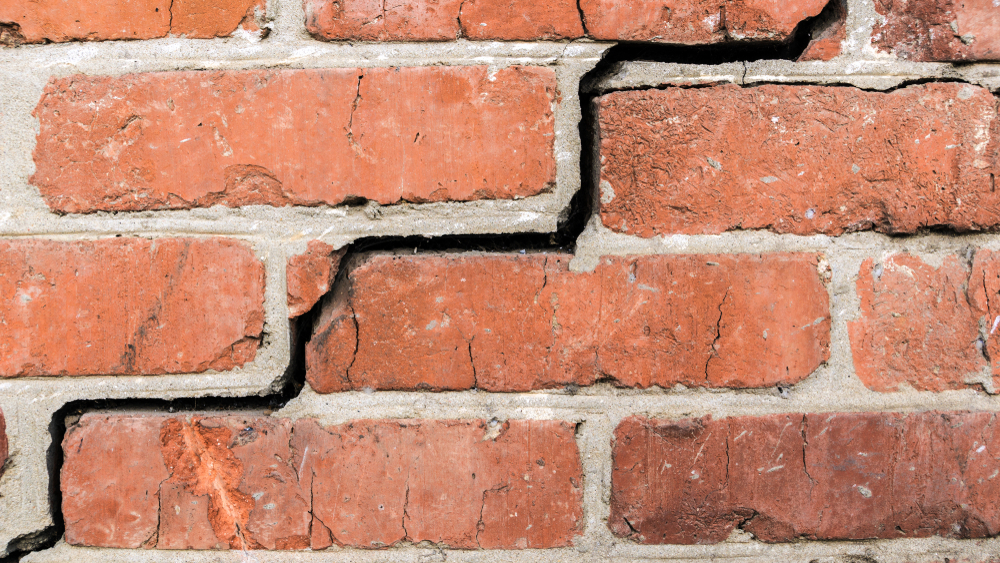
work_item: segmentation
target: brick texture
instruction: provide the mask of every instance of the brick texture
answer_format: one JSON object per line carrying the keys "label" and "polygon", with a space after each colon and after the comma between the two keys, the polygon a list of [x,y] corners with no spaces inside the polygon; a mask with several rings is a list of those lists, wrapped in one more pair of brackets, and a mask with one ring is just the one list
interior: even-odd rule
{"label": "brick texture", "polygon": [[307,350],[307,380],[317,392],[357,389],[466,389],[474,387],[492,391],[516,391],[572,385],[589,385],[604,377],[622,386],[758,387],[797,382],[815,370],[829,355],[829,302],[821,277],[827,273],[816,255],[803,254],[695,256],[654,256],[604,259],[593,273],[573,273],[568,270],[569,254],[497,255],[371,255],[347,275],[350,285],[326,302]]}
{"label": "brick texture", "polygon": [[900,58],[918,61],[1000,61],[1000,10],[993,0],[875,0],[875,10],[884,18],[884,22],[876,22],[872,35],[872,43],[880,51],[893,53]]}
{"label": "brick texture", "polygon": [[908,413],[793,414],[663,421],[632,417],[622,422],[615,432],[610,525],[614,534],[648,544],[703,544],[723,541],[737,527],[766,542],[785,542],[799,539],[844,540],[941,536],[952,538],[982,538],[1000,534],[1000,511],[995,500],[1000,492],[995,459],[1000,448],[1000,435],[995,413]]}
{"label": "brick texture", "polygon": [[792,0],[788,2],[772,2],[760,0],[683,0],[679,2],[664,0],[640,0],[625,2],[614,0],[580,0],[580,7],[584,14],[586,28],[593,38],[604,40],[643,41],[697,45],[737,40],[754,41],[780,41],[788,39],[801,21],[819,15],[828,0]]}
{"label": "brick texture", "polygon": [[394,6],[388,6],[364,0],[305,0],[306,27],[315,37],[327,40],[401,41],[432,41],[453,40],[460,37],[476,40],[500,39],[505,40],[552,40],[580,38],[584,32],[575,0],[417,0]]}
{"label": "brick texture", "polygon": [[856,374],[868,387],[878,391],[895,391],[906,388],[935,391],[983,385],[991,391],[1000,385],[996,364],[990,360],[1000,345],[1000,334],[991,332],[993,321],[1000,313],[1000,254],[980,249],[970,263],[964,257],[948,256],[939,267],[928,265],[919,258],[908,254],[896,254],[878,262],[870,258],[862,264],[857,283],[861,306],[860,318],[848,324]]}
{"label": "brick texture", "polygon": [[797,0],[779,5],[757,0],[738,0],[734,2],[715,0],[684,0],[680,2],[649,0],[618,2],[611,0],[583,0],[578,4],[571,0],[419,0],[396,6],[387,6],[365,0],[304,0],[307,28],[315,37],[327,40],[400,41],[440,41],[464,38],[475,40],[553,40],[589,37],[600,40],[642,41],[687,44],[708,44],[737,40],[778,42],[788,39],[802,20],[818,15],[826,4],[826,0]]}
{"label": "brick texture", "polygon": [[181,209],[218,205],[332,205],[366,199],[380,203],[454,201],[531,196],[550,190],[555,183],[553,109],[556,99],[554,71],[544,67],[510,67],[494,71],[482,66],[356,69],[262,70],[212,72],[172,72],[106,77],[73,76],[51,80],[34,113],[42,123],[35,154],[36,171],[31,180],[53,210],[63,213]]}
{"label": "brick texture", "polygon": [[190,38],[226,37],[240,27],[250,32],[261,31],[260,24],[265,12],[265,2],[261,0],[81,0],[77,2],[62,2],[50,0],[5,0],[0,6],[0,27],[6,28],[5,38],[0,35],[0,45],[14,45],[22,43],[33,43],[130,39],[150,39],[171,36],[182,36]]}
{"label": "brick texture", "polygon": [[0,326],[0,377],[24,376],[161,374],[229,370],[253,360],[263,331],[264,268],[247,245],[227,239],[164,239],[114,238],[98,240],[69,242],[35,239],[0,240]]}
{"label": "brick texture", "polygon": [[317,240],[309,241],[306,253],[289,258],[286,270],[286,282],[288,297],[289,318],[298,317],[310,311],[320,298],[330,290],[338,273],[340,262],[346,252],[346,247],[336,251],[334,247]]}
{"label": "brick texture", "polygon": [[68,544],[128,548],[192,549],[324,549],[333,545],[372,548],[425,541],[462,549],[517,549],[568,546],[582,528],[582,473],[573,424],[557,421],[508,421],[362,420],[324,428],[314,421],[235,416],[95,415],[84,415],[63,440],[62,491]]}
{"label": "brick texture", "polygon": [[671,233],[714,234],[737,229],[766,229],[781,233],[834,235],[868,229],[891,233],[912,233],[923,227],[943,227],[963,231],[1000,227],[1000,195],[995,191],[1000,135],[997,100],[987,89],[969,85],[944,83],[910,86],[886,94],[844,87],[766,85],[746,88],[730,85],[694,89],[680,88],[619,92],[600,98],[601,157],[601,213],[604,224],[615,231],[646,237]]}

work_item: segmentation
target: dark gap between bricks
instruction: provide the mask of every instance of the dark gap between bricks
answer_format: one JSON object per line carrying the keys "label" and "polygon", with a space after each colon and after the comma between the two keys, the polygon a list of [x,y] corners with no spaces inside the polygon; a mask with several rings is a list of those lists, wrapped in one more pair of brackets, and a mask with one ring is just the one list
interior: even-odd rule
{"label": "dark gap between bricks", "polygon": [[[579,91],[582,113],[579,129],[581,138],[581,186],[560,218],[557,230],[552,233],[483,234],[442,236],[376,237],[358,239],[351,244],[340,264],[348,265],[356,255],[375,251],[416,252],[574,252],[576,241],[595,211],[598,194],[599,135],[593,103],[597,95],[589,87],[615,70],[619,63],[645,61],[711,65],[740,61],[749,62],[767,59],[797,60],[811,40],[842,17],[842,0],[832,0],[821,14],[801,22],[789,40],[782,42],[730,42],[706,46],[660,45],[640,43],[621,43],[608,50],[596,67],[581,78]],[[305,351],[314,323],[323,303],[321,298],[310,311],[290,321],[291,354],[288,369],[272,387],[272,393],[242,398],[214,397],[167,399],[144,399],[132,398],[71,401],[55,412],[49,427],[51,441],[47,455],[51,514],[54,524],[48,528],[17,537],[7,545],[8,556],[0,559],[0,563],[16,563],[29,553],[54,547],[66,531],[61,510],[60,474],[63,462],[61,445],[68,426],[72,426],[84,413],[95,411],[116,411],[178,413],[211,412],[268,414],[283,407],[300,393],[305,384]],[[327,295],[346,282],[347,267],[341,267],[336,280]]]}

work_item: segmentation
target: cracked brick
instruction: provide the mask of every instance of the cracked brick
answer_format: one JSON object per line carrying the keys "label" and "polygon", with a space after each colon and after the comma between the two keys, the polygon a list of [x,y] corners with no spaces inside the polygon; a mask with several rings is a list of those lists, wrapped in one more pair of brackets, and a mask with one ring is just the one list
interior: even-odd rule
{"label": "cracked brick", "polygon": [[829,355],[829,299],[819,273],[819,257],[811,254],[780,254],[757,256],[653,256],[603,259],[593,273],[569,272],[569,254],[366,255],[354,264],[344,283],[324,304],[306,351],[307,381],[320,393],[354,389],[453,390],[476,387],[492,391],[515,391],[592,384],[603,378],[625,387],[673,386],[756,387],[795,383],[811,374]]}
{"label": "cracked brick", "polygon": [[714,419],[651,420],[640,417],[626,418],[614,432],[610,527],[614,534],[647,544],[710,544],[725,541],[734,529],[741,529],[764,541],[893,539],[938,536],[953,538],[986,538],[1000,533],[1000,513],[994,501],[1000,490],[995,468],[1000,439],[995,413],[849,413],[785,414]]}
{"label": "cracked brick", "polygon": [[66,542],[80,546],[173,549],[324,549],[333,545],[378,549],[406,542],[425,542],[462,549],[518,549],[570,546],[582,529],[582,472],[573,424],[560,421],[506,421],[498,433],[484,420],[360,420],[325,428],[314,421],[231,415],[201,416],[85,414],[69,431],[63,443],[63,512],[66,518]]}
{"label": "cracked brick", "polygon": [[0,377],[108,375],[143,375],[231,370],[253,361],[262,337],[264,321],[264,267],[248,245],[224,238],[188,239],[111,238],[70,242],[38,239],[16,239],[0,241],[0,321]]}
{"label": "cracked brick", "polygon": [[554,110],[557,100],[555,73],[551,68],[514,66],[493,71],[484,66],[161,72],[113,77],[80,75],[51,79],[35,111],[41,125],[34,156],[37,170],[31,179],[51,208],[61,214],[247,205],[300,206],[336,205],[367,200],[383,204],[520,198],[548,192],[555,186]]}

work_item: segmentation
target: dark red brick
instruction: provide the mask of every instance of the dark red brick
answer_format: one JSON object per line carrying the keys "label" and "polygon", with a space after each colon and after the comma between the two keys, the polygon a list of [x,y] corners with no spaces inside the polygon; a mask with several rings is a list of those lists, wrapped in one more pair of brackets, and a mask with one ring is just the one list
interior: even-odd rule
{"label": "dark red brick", "polygon": [[1000,60],[1000,11],[993,0],[874,0],[876,12],[885,19],[875,23],[872,35],[872,43],[880,51],[893,53],[900,58],[917,61],[975,61]]}
{"label": "dark red brick", "polygon": [[614,534],[648,544],[704,544],[724,541],[736,527],[763,541],[892,539],[915,537],[983,538],[1000,534],[1000,508],[995,501],[1000,491],[996,460],[1000,439],[995,413],[827,413],[662,421],[633,417],[622,422],[615,432],[610,524]]}

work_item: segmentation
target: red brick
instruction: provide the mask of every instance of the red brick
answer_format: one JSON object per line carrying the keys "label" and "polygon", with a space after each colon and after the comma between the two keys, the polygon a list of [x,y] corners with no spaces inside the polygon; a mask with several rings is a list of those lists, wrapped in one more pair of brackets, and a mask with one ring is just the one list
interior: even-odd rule
{"label": "red brick", "polygon": [[1000,510],[995,501],[1000,491],[1000,480],[994,479],[1000,436],[995,413],[827,413],[662,421],[633,417],[621,422],[614,435],[610,528],[616,535],[649,544],[701,544],[723,542],[736,527],[766,542],[787,542],[799,539],[846,540],[940,536],[958,538],[982,538],[1000,534]]}
{"label": "red brick", "polygon": [[156,492],[159,484],[169,476],[160,453],[160,424],[150,424],[150,418],[92,414],[84,416],[78,424],[69,428],[62,442],[65,460],[61,469],[62,511],[66,526],[65,539],[70,544],[135,548],[155,546],[157,536],[159,501]]}
{"label": "red brick", "polygon": [[1000,11],[992,0],[875,0],[875,11],[885,19],[874,25],[871,43],[880,51],[893,53],[900,58],[918,61],[971,61],[1000,60],[1000,34],[996,33],[1000,25]]}
{"label": "red brick", "polygon": [[172,72],[106,77],[75,76],[51,80],[35,112],[42,124],[35,152],[36,173],[31,179],[52,209],[65,214],[109,210],[181,209],[217,205],[334,205],[366,198],[381,203],[506,199],[535,195],[551,189],[555,181],[553,106],[556,101],[555,74],[549,67],[510,67],[492,72],[485,66]]}
{"label": "red brick", "polygon": [[6,422],[2,410],[0,410],[0,478],[4,474],[6,462],[9,454],[9,450],[8,439],[6,433]]}
{"label": "red brick", "polygon": [[990,334],[993,321],[1000,312],[1000,255],[980,249],[971,264],[956,256],[948,256],[940,267],[936,268],[911,255],[901,254],[891,256],[878,263],[869,257],[862,265],[856,289],[861,300],[860,318],[848,324],[856,374],[869,388],[879,391],[894,391],[907,387],[920,390],[939,391],[982,385],[1000,386],[997,365],[988,359],[1000,340],[1000,333]]}
{"label": "red brick", "polygon": [[787,2],[777,2],[762,0],[683,0],[679,2],[664,0],[636,0],[625,2],[614,0],[579,0],[586,28],[592,38],[603,40],[647,41],[684,44],[705,44],[736,40],[759,41],[782,41],[788,39],[801,21],[819,14],[829,0],[794,0]]}
{"label": "red brick", "polygon": [[234,369],[254,359],[263,329],[264,267],[246,244],[226,239],[167,239],[113,238],[70,242],[36,239],[0,240],[0,340],[0,377],[68,375],[110,375],[186,373]]}
{"label": "red brick", "polygon": [[781,233],[834,234],[869,229],[891,233],[911,233],[923,227],[940,226],[962,231],[1000,227],[1000,193],[993,191],[1000,147],[1000,121],[997,117],[997,100],[986,88],[948,83],[911,86],[887,93],[863,91],[852,87],[794,86],[769,85],[744,88],[734,85],[619,92],[602,97],[599,103],[601,138],[601,213],[604,224],[615,231],[647,237],[669,233],[714,234],[737,229],[766,229]]}
{"label": "red brick", "polygon": [[846,39],[846,19],[847,15],[845,3],[840,0],[833,0],[829,12],[830,16],[824,24],[818,24],[806,48],[797,60],[801,62],[806,61],[828,61],[840,55],[843,43]]}
{"label": "red brick", "polygon": [[349,287],[325,303],[307,350],[307,381],[320,393],[364,388],[450,390],[476,387],[492,391],[521,391],[570,385],[591,385],[599,378],[608,378],[622,386],[759,387],[801,381],[829,357],[829,306],[816,255],[799,254],[696,256],[654,256],[604,259],[593,273],[571,273],[568,254],[460,254],[456,255],[369,255],[348,274]]}
{"label": "red brick", "polygon": [[320,298],[330,290],[337,275],[340,262],[346,251],[346,247],[336,251],[334,247],[318,240],[313,240],[308,243],[307,252],[289,258],[286,270],[286,281],[288,297],[289,318],[298,317],[310,311]]}
{"label": "red brick", "polygon": [[228,416],[103,415],[87,413],[64,439],[63,498],[67,543],[89,546],[174,549],[323,549],[332,545],[371,548],[426,541],[458,548],[513,549],[569,546],[582,529],[582,473],[573,424],[557,421],[510,421],[502,424],[473,421],[362,420],[325,428],[314,421]]}
{"label": "red brick", "polygon": [[0,6],[0,27],[6,26],[8,30],[7,41],[0,40],[0,44],[6,44],[160,38],[171,35],[192,38],[208,38],[228,36],[241,26],[249,31],[260,31],[258,20],[265,13],[265,2],[261,0],[84,0],[77,2],[59,2],[44,0],[5,0]]}
{"label": "red brick", "polygon": [[365,0],[304,0],[307,30],[316,37],[327,40],[395,41],[444,41],[463,37],[476,40],[547,40],[581,38],[584,32],[576,2],[572,0],[419,0],[389,7]]}

